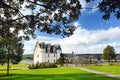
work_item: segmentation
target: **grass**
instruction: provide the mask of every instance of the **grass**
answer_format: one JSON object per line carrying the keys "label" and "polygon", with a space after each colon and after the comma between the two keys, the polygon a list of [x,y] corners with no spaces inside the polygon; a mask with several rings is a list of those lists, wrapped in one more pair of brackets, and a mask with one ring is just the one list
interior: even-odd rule
{"label": "grass", "polygon": [[105,72],[113,74],[117,74],[120,75],[120,65],[109,65],[111,66],[107,65],[103,65],[101,66],[84,66],[84,68],[92,69],[93,70]]}
{"label": "grass", "polygon": [[[13,65],[15,64],[10,64],[10,69],[13,69],[11,70],[16,69],[26,69],[28,66],[28,64],[20,63],[21,64]],[[3,65],[0,65],[0,70],[5,69],[6,69],[6,65],[7,67],[6,63],[5,65],[1,66]]]}
{"label": "grass", "polygon": [[[105,80],[120,80],[120,79],[108,77],[104,76],[91,73],[86,72],[75,68],[68,67],[52,68],[36,69],[28,70],[30,69],[24,69],[26,70],[22,69],[23,70],[19,69],[14,69],[15,68],[25,67],[27,65],[25,64],[21,64],[17,65],[15,67],[15,64],[13,69],[12,70],[12,66],[10,72],[11,76],[1,76],[0,79],[1,80],[102,80],[100,79]],[[1,65],[0,67],[0,75],[4,75],[5,75],[6,71],[5,70],[1,70]],[[5,68],[4,66],[3,68]]]}

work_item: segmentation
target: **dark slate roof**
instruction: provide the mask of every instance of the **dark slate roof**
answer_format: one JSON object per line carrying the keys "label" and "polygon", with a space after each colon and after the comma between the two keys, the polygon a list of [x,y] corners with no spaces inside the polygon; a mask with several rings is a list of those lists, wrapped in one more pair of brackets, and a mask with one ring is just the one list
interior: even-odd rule
{"label": "dark slate roof", "polygon": [[45,48],[47,46],[43,43],[41,43],[39,44],[40,48]]}
{"label": "dark slate roof", "polygon": [[54,46],[52,46],[54,45],[50,46],[50,53],[53,53]]}
{"label": "dark slate roof", "polygon": [[57,50],[61,50],[60,44],[59,46],[58,44]]}
{"label": "dark slate roof", "polygon": [[45,49],[45,50],[47,54],[50,48],[50,53],[54,53],[54,50],[56,53],[56,50],[61,50],[61,49],[60,45],[56,45],[46,44],[43,42],[44,43],[39,43],[40,48]]}

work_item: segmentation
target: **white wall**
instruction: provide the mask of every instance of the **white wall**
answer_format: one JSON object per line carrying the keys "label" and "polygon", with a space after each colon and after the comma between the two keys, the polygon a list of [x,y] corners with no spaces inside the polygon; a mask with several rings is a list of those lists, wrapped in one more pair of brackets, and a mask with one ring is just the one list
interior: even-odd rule
{"label": "white wall", "polygon": [[[61,51],[59,50],[57,50],[57,53],[45,53],[45,49],[41,49],[37,43],[34,51],[34,61],[33,61],[35,65],[38,61],[40,63],[44,62],[48,62],[49,61],[51,63],[57,62],[56,61],[60,56]],[[49,58],[48,56],[49,54]]]}
{"label": "white wall", "polygon": [[36,45],[36,47],[34,51],[34,61],[33,61],[35,65],[37,62],[42,62],[42,56],[43,56],[41,52],[42,52],[42,49],[39,48],[39,45]]}

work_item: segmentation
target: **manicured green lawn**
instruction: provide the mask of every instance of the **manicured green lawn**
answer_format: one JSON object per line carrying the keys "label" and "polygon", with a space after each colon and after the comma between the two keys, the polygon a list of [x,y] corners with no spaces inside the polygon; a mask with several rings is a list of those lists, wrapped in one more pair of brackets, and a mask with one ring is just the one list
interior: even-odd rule
{"label": "manicured green lawn", "polygon": [[[80,70],[76,68],[65,67],[62,67],[58,68],[47,68],[41,69],[27,70],[28,69],[24,70],[19,70],[15,69],[17,70],[12,70],[11,68],[10,72],[11,76],[7,77],[8,76],[1,76],[0,79],[1,80],[120,80],[120,79],[112,78],[104,76],[91,73],[90,73],[83,71]],[[0,70],[0,75],[6,74],[5,73],[7,72],[4,70]]]}
{"label": "manicured green lawn", "polygon": [[[28,64],[20,63],[21,64],[13,65],[15,64],[10,64],[10,69],[13,69],[11,70],[16,69],[27,69],[28,68]],[[7,67],[6,63],[5,65],[1,66],[3,65],[0,65],[0,70],[2,70],[6,69],[6,65]]]}
{"label": "manicured green lawn", "polygon": [[84,68],[86,68],[98,71],[106,72],[114,74],[119,74],[120,76],[120,65],[109,65],[111,66],[107,65],[102,66],[104,65],[100,66],[84,66]]}

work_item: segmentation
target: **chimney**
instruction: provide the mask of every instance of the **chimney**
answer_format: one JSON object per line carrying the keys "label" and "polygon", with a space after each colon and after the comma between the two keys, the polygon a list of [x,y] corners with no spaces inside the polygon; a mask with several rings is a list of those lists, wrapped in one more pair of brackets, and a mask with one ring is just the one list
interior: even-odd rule
{"label": "chimney", "polygon": [[37,41],[36,43],[37,47],[39,45],[39,41]]}
{"label": "chimney", "polygon": [[55,45],[57,44],[53,45],[53,52],[56,53],[57,49],[57,45]]}
{"label": "chimney", "polygon": [[47,44],[48,48],[47,49],[48,53],[50,53],[50,49],[51,45],[50,43]]}

